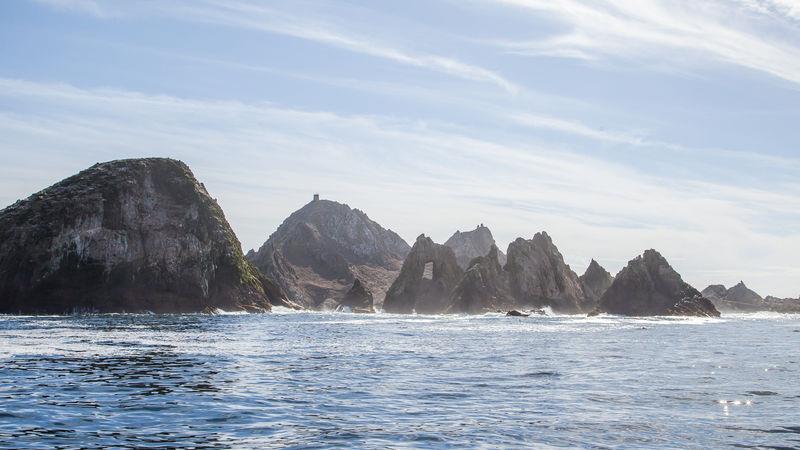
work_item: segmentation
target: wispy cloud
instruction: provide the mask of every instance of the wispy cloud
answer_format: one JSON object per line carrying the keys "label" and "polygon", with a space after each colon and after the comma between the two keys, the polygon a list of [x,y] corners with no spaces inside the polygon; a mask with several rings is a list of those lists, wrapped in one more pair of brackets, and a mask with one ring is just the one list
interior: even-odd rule
{"label": "wispy cloud", "polygon": [[276,4],[254,1],[222,1],[210,0],[192,1],[172,0],[159,3],[158,8],[150,10],[122,2],[111,5],[107,4],[101,5],[91,0],[35,0],[56,8],[85,12],[100,17],[110,17],[117,14],[140,15],[165,15],[177,20],[192,21],[250,29],[297,38],[409,66],[427,70],[466,80],[492,84],[513,95],[521,90],[520,86],[493,70],[453,58],[385,42],[376,36],[367,36],[350,30],[345,31],[307,10],[300,14],[278,8]]}
{"label": "wispy cloud", "polygon": [[535,55],[554,55],[584,59],[621,58],[646,64],[668,59],[672,64],[682,65],[689,60],[702,64],[710,57],[717,61],[736,65],[763,72],[793,83],[800,83],[800,51],[796,44],[759,31],[758,25],[747,16],[746,10],[755,6],[788,17],[798,17],[798,7],[796,2],[788,0],[776,0],[729,2],[711,2],[644,0],[494,0],[500,4],[520,8],[560,22],[567,27],[567,32],[545,38],[527,41],[504,41],[499,44],[513,52]]}

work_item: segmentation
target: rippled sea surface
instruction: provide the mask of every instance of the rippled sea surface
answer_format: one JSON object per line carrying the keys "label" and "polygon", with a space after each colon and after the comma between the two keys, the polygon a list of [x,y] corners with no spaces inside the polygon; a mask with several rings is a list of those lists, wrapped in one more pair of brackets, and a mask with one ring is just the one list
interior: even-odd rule
{"label": "rippled sea surface", "polygon": [[519,319],[500,316],[403,316],[278,312],[266,315],[180,316],[120,315],[70,317],[0,317],[0,446],[5,447],[323,447],[527,447],[534,446],[670,448],[749,447],[800,447],[800,315],[733,315],[718,319],[693,319],[544,316]]}

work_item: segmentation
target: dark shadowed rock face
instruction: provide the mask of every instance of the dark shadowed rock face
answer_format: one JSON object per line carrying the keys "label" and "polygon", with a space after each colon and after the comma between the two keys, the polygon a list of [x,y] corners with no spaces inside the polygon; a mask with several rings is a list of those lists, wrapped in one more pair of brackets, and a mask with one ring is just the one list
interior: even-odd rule
{"label": "dark shadowed rock face", "polygon": [[716,308],[722,311],[753,311],[768,310],[764,300],[761,296],[748,288],[741,280],[737,285],[729,289],[722,285],[712,285],[703,290],[701,294],[713,302]]}
{"label": "dark shadowed rock face", "polygon": [[258,251],[248,253],[248,258],[263,272],[275,280],[282,289],[288,293],[292,300],[307,307],[319,307],[327,298],[340,302],[357,278],[374,294],[378,303],[382,302],[386,291],[398,274],[404,258],[409,252],[409,245],[395,233],[382,227],[362,212],[343,204],[326,200],[317,200],[309,203],[286,219],[277,230]]}
{"label": "dark shadowed rock face", "polygon": [[595,308],[604,293],[613,282],[613,276],[601,266],[593,259],[592,259],[587,269],[583,275],[579,277],[582,289],[587,301],[593,303]]}
{"label": "dark shadowed rock face", "polygon": [[453,250],[449,247],[435,243],[429,238],[424,235],[420,235],[403,263],[400,274],[387,292],[383,307],[386,312],[395,313],[442,313],[448,308],[450,294],[459,281],[463,273],[457,263]]}
{"label": "dark shadowed rock face", "polygon": [[598,311],[613,314],[633,316],[673,315],[701,316],[716,317],[720,315],[712,303],[693,287],[683,281],[681,277],[656,250],[646,250],[643,255],[631,260],[625,268],[620,271],[601,299]]}
{"label": "dark shadowed rock face", "polygon": [[374,312],[374,302],[372,293],[357,279],[356,279],[351,289],[349,290],[340,303],[340,305],[350,308],[355,312]]}
{"label": "dark shadowed rock face", "polygon": [[278,298],[283,294],[245,260],[239,243],[216,202],[181,161],[153,158],[115,161],[96,165],[0,211],[0,313],[63,313],[75,311],[118,312],[152,311],[158,313],[175,312],[196,312],[218,308],[226,310],[269,310],[268,294]]}
{"label": "dark shadowed rock face", "polygon": [[566,265],[562,256],[546,232],[536,233],[532,240],[517,239],[509,246],[507,263],[505,269],[508,273],[511,293],[521,305],[538,308],[549,306],[556,312],[573,313],[588,312],[588,306],[577,275]]}
{"label": "dark shadowed rock face", "polygon": [[457,313],[478,314],[491,311],[513,309],[517,303],[509,292],[508,276],[498,260],[499,251],[496,246],[492,245],[487,255],[473,259],[468,268],[452,293],[448,312]]}
{"label": "dark shadowed rock face", "polygon": [[[452,248],[455,254],[458,265],[463,269],[467,269],[474,258],[486,256],[496,243],[490,230],[482,224],[474,230],[467,232],[462,232],[458,231],[443,244]],[[506,256],[503,252],[498,250],[497,254],[500,265],[505,267],[506,261]]]}

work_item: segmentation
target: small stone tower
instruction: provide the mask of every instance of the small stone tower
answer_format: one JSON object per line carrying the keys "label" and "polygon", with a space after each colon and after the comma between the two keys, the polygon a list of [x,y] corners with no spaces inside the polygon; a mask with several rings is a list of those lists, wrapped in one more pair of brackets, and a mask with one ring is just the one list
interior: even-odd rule
{"label": "small stone tower", "polygon": [[313,201],[315,202],[319,201],[320,197],[320,195],[318,194],[314,194],[313,197]]}

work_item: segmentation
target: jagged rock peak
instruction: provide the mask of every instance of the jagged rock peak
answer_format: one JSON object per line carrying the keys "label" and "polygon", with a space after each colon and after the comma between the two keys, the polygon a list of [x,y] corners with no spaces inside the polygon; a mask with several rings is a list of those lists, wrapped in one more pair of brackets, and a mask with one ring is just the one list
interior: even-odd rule
{"label": "jagged rock peak", "polygon": [[511,293],[521,305],[538,308],[548,306],[559,312],[576,313],[588,311],[589,307],[577,276],[564,261],[563,257],[546,232],[539,232],[530,240],[519,238],[509,245],[505,269],[508,273]]}
{"label": "jagged rock peak", "polygon": [[343,306],[351,308],[355,312],[374,312],[374,300],[372,292],[362,284],[360,280],[356,279],[351,288],[344,297],[340,304]]}
{"label": "jagged rock peak", "polygon": [[670,315],[683,315],[717,317],[719,313],[710,300],[684,281],[663,256],[655,250],[651,249],[629,262],[619,273],[601,298],[597,312],[634,316]]}
{"label": "jagged rock peak", "polygon": [[613,276],[598,263],[592,259],[584,274],[579,277],[579,278],[585,297],[595,303],[594,307],[613,281]]}
{"label": "jagged rock peak", "polygon": [[475,258],[470,263],[468,268],[452,293],[448,312],[457,313],[477,314],[492,311],[512,309],[516,306],[516,301],[511,295],[509,290],[507,273],[503,270],[498,258],[499,251],[496,245],[492,245],[487,255]]}
{"label": "jagged rock peak", "polygon": [[[482,224],[481,224],[474,230],[466,232],[457,231],[444,244],[454,250],[458,264],[462,269],[466,269],[473,258],[484,256],[488,253],[491,247],[496,244],[490,229]],[[505,266],[506,260],[506,256],[503,252],[498,250],[498,259],[501,265]]]}
{"label": "jagged rock peak", "polygon": [[399,275],[387,292],[383,307],[386,312],[395,313],[440,313],[445,311],[449,305],[449,298],[452,291],[460,279],[463,272],[456,262],[455,254],[451,248],[444,245],[434,243],[432,239],[422,234],[418,238],[405,260]]}
{"label": "jagged rock peak", "polygon": [[258,251],[247,256],[263,272],[274,278],[283,289],[296,301],[308,307],[316,307],[329,297],[339,302],[347,292],[356,278],[374,293],[378,302],[382,301],[387,289],[398,273],[403,260],[410,248],[401,237],[370,219],[364,212],[341,203],[315,198],[285,220]]}
{"label": "jagged rock peak", "polygon": [[146,158],[113,161],[95,165],[1,211],[0,216],[0,313],[62,313],[74,311],[121,312],[147,311],[160,312],[197,312],[217,309],[262,311],[270,308],[269,295],[281,297],[282,293],[245,260],[239,243],[219,206],[183,162],[165,158]]}

